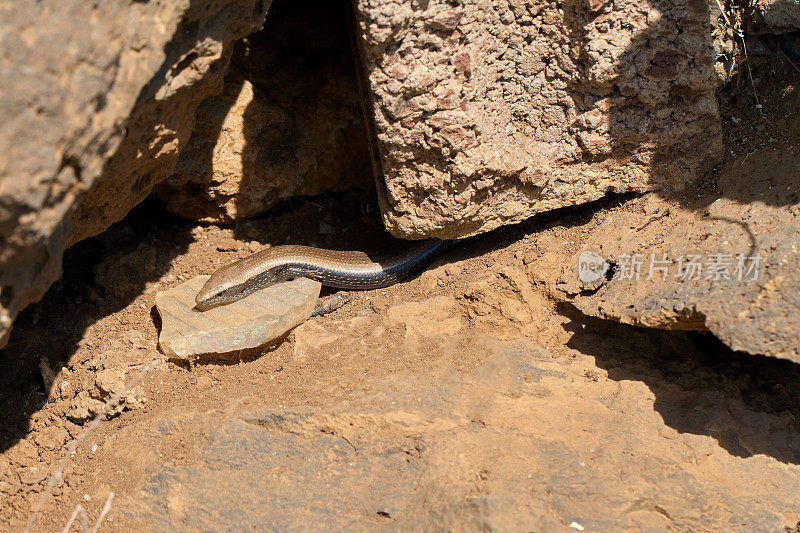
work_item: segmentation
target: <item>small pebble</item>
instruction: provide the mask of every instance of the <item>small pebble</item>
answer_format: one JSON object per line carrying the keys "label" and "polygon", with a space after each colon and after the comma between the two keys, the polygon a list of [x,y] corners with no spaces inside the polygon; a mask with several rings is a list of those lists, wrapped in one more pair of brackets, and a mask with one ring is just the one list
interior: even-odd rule
{"label": "small pebble", "polygon": [[197,378],[196,385],[198,389],[202,389],[211,387],[213,385],[213,381],[211,377],[206,375],[204,375]]}
{"label": "small pebble", "polygon": [[339,292],[321,299],[315,308],[311,315],[312,317],[325,315],[332,312],[350,302],[350,296],[343,292]]}

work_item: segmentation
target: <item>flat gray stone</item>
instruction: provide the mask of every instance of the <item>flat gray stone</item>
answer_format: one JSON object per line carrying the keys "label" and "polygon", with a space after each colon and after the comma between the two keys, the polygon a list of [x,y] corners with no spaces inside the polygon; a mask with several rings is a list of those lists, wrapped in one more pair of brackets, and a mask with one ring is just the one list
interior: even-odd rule
{"label": "flat gray stone", "polygon": [[195,309],[195,297],[209,276],[198,276],[180,285],[156,294],[156,307],[162,319],[162,328],[159,337],[159,346],[164,353],[172,358],[188,359],[199,354],[222,353],[259,347],[277,338],[309,318],[314,308],[321,289],[321,283],[305,278],[299,278],[291,282],[281,283],[256,292],[237,302],[203,311]]}

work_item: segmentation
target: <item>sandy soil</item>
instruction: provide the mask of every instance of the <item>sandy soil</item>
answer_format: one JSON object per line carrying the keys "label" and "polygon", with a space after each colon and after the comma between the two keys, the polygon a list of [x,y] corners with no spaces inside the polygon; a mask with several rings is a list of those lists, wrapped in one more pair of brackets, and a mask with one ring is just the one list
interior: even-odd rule
{"label": "sandy soil", "polygon": [[[46,499],[34,530],[60,530],[79,505],[93,523],[114,492],[103,529],[240,529],[257,522],[264,529],[318,523],[352,530],[379,527],[520,530],[795,530],[800,527],[800,367],[787,361],[733,353],[707,334],[645,330],[585,317],[568,306],[554,304],[528,267],[554,246],[570,249],[613,209],[625,209],[629,197],[616,197],[588,206],[558,211],[500,230],[447,255],[416,279],[383,290],[352,293],[353,301],[330,315],[312,319],[266,349],[205,359],[190,367],[170,362],[155,348],[160,324],[153,309],[155,293],[271,244],[293,243],[368,250],[394,245],[383,233],[371,195],[353,192],[286,203],[266,217],[231,228],[199,225],[169,216],[158,202],[150,199],[105,233],[68,250],[61,281],[21,315],[0,360],[0,529],[14,531],[24,527],[60,460],[66,457],[63,479]],[[725,129],[732,157],[770,142],[776,132],[757,129],[746,85],[723,97],[724,116],[740,119]],[[81,435],[92,412],[131,379],[142,377],[109,419],[102,418],[69,455],[67,445]],[[714,188],[704,181],[691,194]]]}

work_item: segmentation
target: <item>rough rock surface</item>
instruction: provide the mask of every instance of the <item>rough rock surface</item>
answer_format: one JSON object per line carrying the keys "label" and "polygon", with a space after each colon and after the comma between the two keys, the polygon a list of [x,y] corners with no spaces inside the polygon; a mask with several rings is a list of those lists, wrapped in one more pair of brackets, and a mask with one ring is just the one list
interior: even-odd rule
{"label": "rough rock surface", "polygon": [[161,2],[124,1],[99,3],[53,0],[35,3],[7,0],[0,2],[0,14],[5,30],[0,35],[0,78],[2,82],[0,137],[0,346],[6,342],[11,323],[20,308],[38,299],[60,274],[62,253],[68,244],[97,233],[121,218],[148,194],[152,185],[170,174],[180,146],[187,141],[193,127],[195,110],[204,97],[219,90],[232,48],[230,43],[259,28],[270,2],[266,0],[173,0]]}
{"label": "rough rock surface", "polygon": [[218,222],[239,220],[263,213],[280,200],[299,195],[317,195],[325,191],[374,186],[363,112],[358,96],[355,66],[347,31],[345,2],[324,0],[301,2],[282,0],[272,4],[263,29],[235,46],[223,93],[206,99],[198,110],[196,127],[189,144],[182,152],[173,175],[158,188],[172,212],[188,218]]}
{"label": "rough rock surface", "polygon": [[[628,203],[624,209],[613,210],[602,223],[583,236],[576,232],[578,254],[556,249],[529,266],[533,272],[548,272],[539,280],[554,288],[553,294],[588,314],[641,326],[674,329],[708,329],[733,349],[782,357],[800,362],[800,198],[800,156],[781,150],[769,149],[731,161],[721,172],[718,198],[683,204],[651,194]],[[595,290],[581,281],[580,252],[594,250],[611,264],[610,279]],[[564,265],[558,278],[552,265]]]}
{"label": "rough rock surface", "polygon": [[608,192],[680,187],[710,165],[720,148],[718,108],[714,97],[714,76],[708,1],[698,0],[640,2],[631,0],[616,2],[569,0],[559,3],[498,0],[434,1],[419,3],[360,0],[356,3],[367,86],[372,99],[379,154],[385,181],[380,187],[384,222],[393,234],[413,238],[428,236],[451,238],[488,230],[550,209],[597,199]]}
{"label": "rough rock surface", "polygon": [[760,31],[773,32],[779,33],[796,31],[800,31],[800,4],[795,0],[754,0],[748,4],[750,11],[750,15]]}
{"label": "rough rock surface", "polygon": [[[683,438],[667,429],[659,447],[648,446],[648,431],[631,431],[624,414],[612,414],[582,439],[570,440],[569,429],[607,411],[601,400],[563,424],[530,424],[562,394],[548,394],[563,372],[551,365],[524,361],[524,346],[508,347],[507,380],[520,379],[518,386],[491,391],[481,404],[458,406],[451,413],[446,395],[475,394],[476,383],[460,379],[436,389],[434,385],[407,390],[417,401],[401,397],[402,388],[385,398],[369,398],[357,409],[265,409],[224,417],[217,413],[196,413],[154,421],[149,431],[131,434],[131,442],[142,442],[141,437],[162,440],[193,436],[202,423],[207,434],[198,450],[182,458],[181,464],[151,462],[140,490],[118,501],[118,514],[124,524],[151,529],[247,529],[249,525],[267,522],[273,529],[302,529],[310,523],[325,523],[328,529],[366,530],[388,525],[401,530],[488,530],[564,531],[570,523],[592,531],[703,529],[712,523],[726,530],[779,529],[786,523],[776,510],[793,508],[791,497],[800,491],[797,480],[760,460],[744,468],[732,457],[714,457],[711,467],[725,473],[722,478],[682,471],[682,463],[693,460],[691,447],[682,459],[662,457],[670,438]],[[746,490],[746,480],[756,477],[759,468],[768,468],[776,489]],[[622,475],[608,461],[623,449],[631,453]],[[702,503],[703,511],[683,507],[687,499]],[[760,497],[770,500],[768,505],[753,504]],[[710,451],[709,446],[697,443],[698,452]],[[674,483],[684,488],[673,492]]]}

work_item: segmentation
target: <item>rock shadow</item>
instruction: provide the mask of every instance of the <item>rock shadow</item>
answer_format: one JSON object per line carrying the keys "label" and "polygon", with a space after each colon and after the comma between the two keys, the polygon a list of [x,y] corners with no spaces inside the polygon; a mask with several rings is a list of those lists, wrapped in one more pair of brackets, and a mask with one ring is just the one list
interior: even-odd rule
{"label": "rock shadow", "polygon": [[291,196],[316,195],[330,191],[342,191],[357,188],[364,190],[375,188],[368,144],[368,135],[358,90],[355,59],[348,34],[347,10],[353,8],[348,0],[315,0],[309,3],[276,0],[270,8],[264,30],[251,36],[236,49],[232,61],[231,75],[244,77],[252,85],[253,99],[243,113],[243,131],[246,142],[242,156],[242,176],[235,202],[236,211],[252,217],[254,209]]}
{"label": "rock shadow", "polygon": [[[207,98],[197,110],[197,126],[164,191],[168,202],[176,202],[175,210],[190,218],[210,220],[232,225],[235,238],[273,244],[321,244],[338,249],[354,239],[329,239],[333,233],[319,232],[320,214],[326,218],[324,225],[329,232],[338,218],[356,222],[366,214],[377,221],[373,173],[368,144],[368,135],[357,82],[355,58],[350,44],[348,11],[353,6],[346,0],[300,4],[286,0],[275,0],[267,15],[264,28],[235,44],[222,94]],[[305,201],[318,208],[311,210],[308,219],[285,231],[271,227],[260,230],[268,221],[274,223],[288,211],[300,209]],[[361,202],[343,201],[337,206],[319,197],[342,198],[360,194]],[[385,230],[373,224],[364,241],[376,240]]]}
{"label": "rock shadow", "polygon": [[65,252],[63,260],[63,275],[50,288],[39,302],[31,305],[21,312],[16,320],[7,346],[0,350],[0,454],[28,433],[31,420],[46,404],[51,392],[43,381],[40,365],[43,360],[57,376],[65,366],[75,363],[71,359],[88,329],[128,306],[143,292],[147,284],[163,277],[170,269],[174,258],[185,251],[194,239],[191,233],[191,224],[167,213],[158,200],[152,196],[133,209],[125,219],[114,224],[101,234],[74,245]]}
{"label": "rock shadow", "polygon": [[[136,104],[124,127],[135,134],[123,138],[101,172],[73,212],[66,213],[54,232],[44,238],[42,247],[50,260],[33,257],[29,268],[39,277],[42,270],[55,279],[38,303],[31,304],[16,317],[7,345],[0,350],[0,454],[29,432],[31,419],[43,408],[50,392],[44,384],[39,364],[43,359],[57,375],[74,354],[83,335],[89,327],[124,308],[142,293],[147,283],[159,279],[169,270],[172,260],[187,248],[192,239],[187,223],[167,214],[152,197],[148,200],[153,178],[167,159],[154,157],[162,147],[150,146],[152,151],[141,157],[138,133],[151,127],[151,116],[173,102],[156,100],[154,93],[182,70],[191,68],[192,50],[195,44],[225,28],[219,25],[200,26],[194,21],[187,20],[177,27],[171,39],[165,46],[165,58],[151,80],[140,91]],[[108,273],[117,270],[122,274],[117,280],[109,276],[106,290],[99,288],[95,280],[95,267],[105,263]],[[107,181],[120,174],[138,174],[140,178],[128,184],[129,191],[120,191]],[[83,170],[78,159],[68,153],[63,156],[62,169],[79,177]],[[112,222],[112,213],[126,212],[122,205],[133,207],[127,216],[98,235],[99,230]],[[61,258],[59,252],[73,240],[90,237],[67,249]],[[148,253],[158,239],[169,245],[155,247],[157,254]],[[73,220],[81,220],[81,232],[73,231]],[[172,114],[163,120],[177,120],[183,118]],[[103,99],[97,102],[98,109],[107,104]],[[138,252],[146,252],[147,256],[136,259]],[[222,68],[223,60],[210,68]],[[186,35],[194,35],[196,40],[187,39]]]}
{"label": "rock shadow", "polygon": [[762,454],[785,463],[800,465],[800,405],[797,401],[797,392],[800,388],[800,365],[781,359],[733,352],[709,333],[649,330],[584,316],[565,304],[560,311],[572,320],[564,327],[573,334],[567,346],[594,357],[597,366],[607,371],[609,379],[617,381],[633,380],[645,383],[655,396],[653,407],[662,417],[665,424],[679,432],[711,437],[731,455],[744,458]]}

